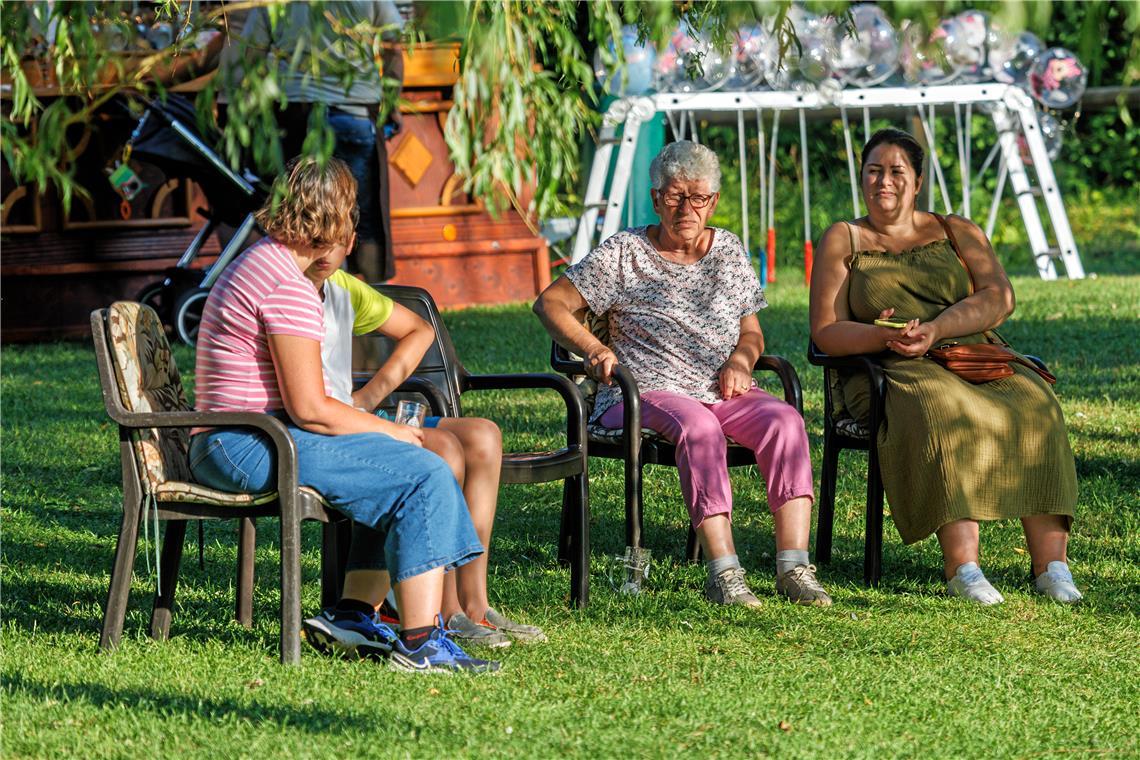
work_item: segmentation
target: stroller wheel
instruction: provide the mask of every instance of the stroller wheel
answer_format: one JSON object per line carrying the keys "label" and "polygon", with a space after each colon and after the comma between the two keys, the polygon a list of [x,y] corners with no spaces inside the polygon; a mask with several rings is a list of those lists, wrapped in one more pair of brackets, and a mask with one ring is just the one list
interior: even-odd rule
{"label": "stroller wheel", "polygon": [[174,329],[179,339],[188,346],[195,346],[204,306],[209,294],[209,288],[198,287],[185,292],[177,299],[174,311]]}
{"label": "stroller wheel", "polygon": [[144,287],[136,296],[134,300],[153,309],[163,324],[167,324],[170,320],[169,307],[169,295],[167,286],[165,282],[157,282]]}

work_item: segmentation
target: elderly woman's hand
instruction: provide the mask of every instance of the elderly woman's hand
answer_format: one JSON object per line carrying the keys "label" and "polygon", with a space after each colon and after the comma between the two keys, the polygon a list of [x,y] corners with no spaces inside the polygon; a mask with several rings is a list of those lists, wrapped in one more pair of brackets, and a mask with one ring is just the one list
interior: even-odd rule
{"label": "elderly woman's hand", "polygon": [[592,379],[607,385],[611,385],[613,369],[618,363],[617,357],[609,347],[602,346],[588,353],[585,362],[587,373]]}
{"label": "elderly woman's hand", "polygon": [[737,396],[743,395],[751,389],[753,379],[748,367],[739,359],[732,357],[723,364],[718,374],[719,390],[723,399],[727,400]]}

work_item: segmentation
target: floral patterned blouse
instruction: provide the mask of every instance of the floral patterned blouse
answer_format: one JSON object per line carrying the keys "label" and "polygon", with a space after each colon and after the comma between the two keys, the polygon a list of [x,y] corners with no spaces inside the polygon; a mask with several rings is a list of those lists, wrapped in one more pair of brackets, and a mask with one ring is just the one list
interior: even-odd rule
{"label": "floral patterned blouse", "polygon": [[[739,238],[729,231],[712,227],[713,239],[709,252],[697,262],[682,265],[663,258],[647,237],[647,226],[625,230],[610,237],[564,273],[596,315],[608,314],[610,337],[619,362],[631,371],[641,391],[662,390],[683,394],[705,403],[719,402],[718,372],[740,340],[740,319],[768,306],[758,279]],[[611,386],[599,385],[592,422],[621,400],[616,383]]]}

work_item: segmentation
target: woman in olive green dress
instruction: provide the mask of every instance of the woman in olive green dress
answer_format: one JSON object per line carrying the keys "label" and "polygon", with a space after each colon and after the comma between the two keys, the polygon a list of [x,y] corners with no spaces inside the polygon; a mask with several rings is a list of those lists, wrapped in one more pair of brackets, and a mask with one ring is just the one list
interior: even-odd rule
{"label": "woman in olive green dress", "polygon": [[[881,354],[886,381],[886,418],[878,439],[879,461],[893,519],[905,543],[913,543],[936,533],[942,550],[948,592],[985,605],[1004,601],[979,568],[979,520],[1021,519],[1039,592],[1059,602],[1075,602],[1081,598],[1067,566],[1066,547],[1077,494],[1075,467],[1060,407],[1050,387],[1032,370],[1015,365],[1015,376],[982,384],[969,383],[924,356],[930,348],[949,342],[985,343],[984,333],[1000,325],[1014,310],[1014,292],[984,233],[970,221],[959,216],[941,217],[914,208],[922,182],[923,150],[911,135],[898,130],[881,130],[871,137],[862,153],[861,185],[868,215],[857,220],[833,224],[822,238],[811,281],[811,334],[819,348],[832,355]],[[854,418],[869,418],[869,391],[863,377],[841,378],[839,399]],[[906,324],[899,328],[876,326],[874,320],[892,318]]]}

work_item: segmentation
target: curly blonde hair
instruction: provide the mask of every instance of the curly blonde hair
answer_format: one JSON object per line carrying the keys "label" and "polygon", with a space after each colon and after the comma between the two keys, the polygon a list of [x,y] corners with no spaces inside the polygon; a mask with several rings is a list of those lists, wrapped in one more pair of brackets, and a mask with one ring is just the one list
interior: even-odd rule
{"label": "curly blonde hair", "polygon": [[255,218],[268,235],[288,246],[308,246],[318,250],[351,242],[359,214],[356,201],[357,184],[348,167],[343,161],[333,157],[323,162],[316,158],[303,156],[292,159],[274,182],[273,191],[265,203],[255,214]]}

